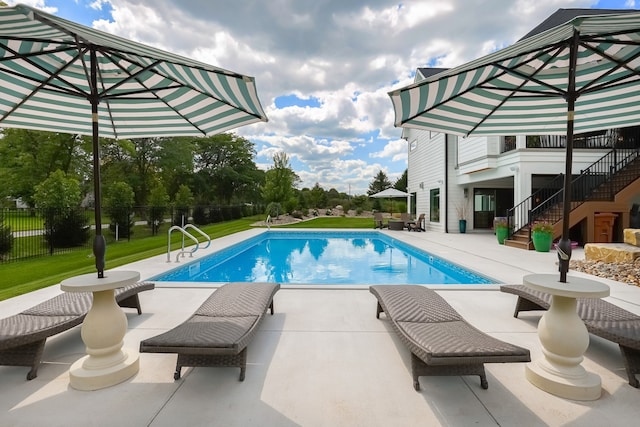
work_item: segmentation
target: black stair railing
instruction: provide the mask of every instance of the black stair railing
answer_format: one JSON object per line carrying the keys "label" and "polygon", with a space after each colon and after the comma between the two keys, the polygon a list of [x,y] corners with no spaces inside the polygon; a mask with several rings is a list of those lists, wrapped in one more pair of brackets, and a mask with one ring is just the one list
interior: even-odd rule
{"label": "black stair railing", "polygon": [[[577,177],[572,180],[572,210],[587,200],[613,200],[615,194],[638,177],[637,173],[630,174],[624,179],[615,179],[623,171],[632,168],[640,169],[640,151],[636,149],[614,149],[585,169]],[[544,221],[554,224],[562,219],[563,189],[557,190],[551,194],[547,194],[563,179],[563,174],[559,174],[554,180],[521,203],[508,211],[510,237],[518,231],[526,227],[529,227],[529,241],[531,237],[531,224],[537,221]]]}
{"label": "black stair railing", "polygon": [[517,205],[507,211],[508,230],[510,230],[509,237],[510,237],[516,232],[530,225],[531,212],[533,209],[546,201],[558,192],[563,186],[564,174],[559,174],[543,187],[537,190],[530,196]]}

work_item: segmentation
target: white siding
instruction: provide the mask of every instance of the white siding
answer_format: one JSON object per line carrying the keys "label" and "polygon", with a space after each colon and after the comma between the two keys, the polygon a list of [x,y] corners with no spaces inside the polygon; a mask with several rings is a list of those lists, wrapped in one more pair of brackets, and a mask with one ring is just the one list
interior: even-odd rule
{"label": "white siding", "polygon": [[[409,142],[408,171],[408,193],[416,193],[416,212],[418,216],[424,212],[426,220],[425,224],[430,229],[444,229],[443,205],[445,160],[445,133],[433,133],[413,129],[405,134]],[[439,223],[433,223],[429,221],[430,208],[429,203],[430,189],[440,188],[441,198],[441,219]],[[416,142],[415,148],[411,150],[412,141]]]}

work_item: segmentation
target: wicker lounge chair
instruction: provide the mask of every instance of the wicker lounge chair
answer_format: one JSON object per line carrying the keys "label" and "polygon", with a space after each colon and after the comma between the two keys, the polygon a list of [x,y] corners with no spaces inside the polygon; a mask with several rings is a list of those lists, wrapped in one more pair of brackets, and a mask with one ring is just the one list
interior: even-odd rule
{"label": "wicker lounge chair", "polygon": [[[618,344],[621,352],[629,383],[633,387],[638,388],[640,384],[635,375],[640,373],[640,316],[634,314],[602,299],[579,298],[577,302],[577,310],[579,317],[583,320],[588,331],[593,334]],[[516,319],[521,311],[546,310],[551,306],[551,295],[540,291],[535,290],[523,285],[502,285],[499,289],[503,292],[514,294],[518,296],[514,315]]]}
{"label": "wicker lounge chair", "polygon": [[482,389],[487,389],[488,385],[483,363],[530,362],[529,350],[501,341],[482,332],[468,323],[439,295],[434,291],[420,285],[375,285],[368,288],[378,299],[376,315],[379,319],[380,312],[385,312],[394,330],[411,352],[411,364],[414,388],[417,392],[420,388],[418,377],[437,375],[479,375]]}
{"label": "wicker lounge chair", "polygon": [[163,353],[178,353],[174,380],[180,379],[182,367],[215,366],[240,367],[240,381],[244,381],[246,368],[247,346],[254,336],[267,310],[273,315],[273,297],[280,288],[280,284],[262,283],[231,283],[222,286],[213,293],[188,320],[166,332],[140,342],[140,352]]}
{"label": "wicker lounge chair", "polygon": [[[59,295],[20,313],[0,320],[0,365],[32,367],[27,376],[27,381],[37,377],[37,372],[47,338],[76,326],[82,323],[92,304],[92,294],[88,292],[84,293],[65,293]],[[121,307],[136,308],[139,315],[141,310],[138,293],[142,291],[154,289],[154,283],[139,282],[114,291],[116,300]]]}

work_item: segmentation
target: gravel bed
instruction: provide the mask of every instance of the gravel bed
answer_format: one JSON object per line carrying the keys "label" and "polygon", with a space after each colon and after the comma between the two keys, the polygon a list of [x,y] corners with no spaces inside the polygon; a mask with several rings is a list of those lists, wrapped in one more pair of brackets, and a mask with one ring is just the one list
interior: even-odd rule
{"label": "gravel bed", "polygon": [[607,263],[599,261],[592,261],[582,260],[570,261],[570,269],[600,277],[625,283],[636,286],[640,286],[640,259],[637,259],[636,262],[630,263]]}

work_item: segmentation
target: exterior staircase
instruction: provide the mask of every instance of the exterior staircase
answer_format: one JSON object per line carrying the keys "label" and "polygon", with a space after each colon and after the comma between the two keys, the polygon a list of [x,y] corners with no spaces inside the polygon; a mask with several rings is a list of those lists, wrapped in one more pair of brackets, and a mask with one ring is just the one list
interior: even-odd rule
{"label": "exterior staircase", "polygon": [[[572,181],[572,198],[570,220],[571,227],[586,219],[593,218],[594,212],[624,212],[629,210],[630,200],[640,192],[640,150],[618,150],[614,149],[586,169]],[[544,188],[537,191],[524,201],[508,211],[509,229],[514,230],[505,241],[505,245],[530,250],[534,248],[531,236],[531,224],[540,221],[548,222],[554,226],[554,240],[560,237],[562,233],[563,195],[562,183],[565,175],[560,174]]]}

